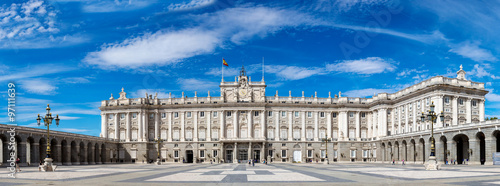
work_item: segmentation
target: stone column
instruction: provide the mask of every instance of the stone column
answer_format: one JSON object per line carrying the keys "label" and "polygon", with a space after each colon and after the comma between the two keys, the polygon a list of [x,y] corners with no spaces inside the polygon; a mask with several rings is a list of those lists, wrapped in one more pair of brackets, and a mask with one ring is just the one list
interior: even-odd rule
{"label": "stone column", "polygon": [[90,148],[92,153],[91,154],[90,160],[92,160],[88,163],[92,165],[96,164],[95,159],[95,152],[96,154],[95,150],[95,146],[93,144]]}
{"label": "stone column", "polygon": [[107,125],[107,115],[105,114],[101,114],[101,136],[104,138],[108,138]]}
{"label": "stone column", "polygon": [[[143,127],[141,126],[145,125],[143,123],[143,114],[144,114],[141,110],[138,114],[138,119],[137,117],[138,125],[138,134],[137,139],[139,142],[143,141]],[[106,162],[101,162],[104,163]]]}
{"label": "stone column", "polygon": [[301,124],[302,122],[301,131],[301,141],[306,141],[306,124],[305,111],[301,111]]}
{"label": "stone column", "polygon": [[198,118],[197,120],[198,116],[198,111],[193,111],[192,114],[194,126],[193,136],[193,140],[194,142],[198,141]]}
{"label": "stone column", "polygon": [[265,119],[266,115],[266,114],[265,110],[262,110],[261,113],[261,132],[260,130],[261,134],[260,136],[262,139],[266,139],[266,131],[265,133],[266,129],[267,123]]}
{"label": "stone column", "polygon": [[471,98],[467,98],[466,101],[466,123],[469,123],[473,122],[471,120],[471,112],[472,114],[471,105]]}
{"label": "stone column", "polygon": [[355,113],[355,128],[356,126],[355,130],[356,134],[355,135],[356,141],[360,141],[360,115],[359,113],[361,112],[357,111]]}
{"label": "stone column", "polygon": [[372,131],[372,135],[373,137],[377,137],[379,136],[377,132],[378,120],[378,115],[377,110],[373,110],[375,111],[372,111],[372,119],[373,121],[372,126],[373,130]]}
{"label": "stone column", "polygon": [[183,111],[181,112],[180,113],[180,122],[181,126],[180,137],[180,141],[185,141],[185,117],[184,119],[185,115],[185,112]]}
{"label": "stone column", "polygon": [[[393,111],[395,111],[394,107],[391,111],[391,135],[394,135],[395,133],[395,122],[396,124],[395,120],[395,116],[397,114]],[[399,117],[398,118],[399,120]]]}
{"label": "stone column", "polygon": [[172,133],[173,135],[172,130],[172,112],[167,112],[168,120],[168,131],[167,138],[168,142],[171,142],[172,140]]}
{"label": "stone column", "polygon": [[492,158],[492,154],[496,152],[497,142],[495,137],[486,137],[485,140],[485,165],[493,165]]}
{"label": "stone column", "polygon": [[458,96],[453,96],[452,99],[452,125],[454,126],[458,125],[458,102],[457,104],[458,100]]}
{"label": "stone column", "polygon": [[[31,162],[31,148],[32,148],[30,143],[28,142],[26,142],[26,149],[25,147],[26,155],[26,163],[29,164],[35,164],[38,162]],[[3,158],[2,160],[3,156],[3,154],[4,153],[0,152],[1,156],[0,154],[0,164],[2,164]],[[3,145],[4,144],[0,145],[0,150],[1,148],[3,152]]]}
{"label": "stone column", "polygon": [[62,163],[65,165],[71,165],[72,163],[72,157],[71,150],[72,152],[71,146],[71,142],[67,142],[69,143],[65,146],[65,148],[67,152],[66,158],[67,157],[65,162]]}
{"label": "stone column", "polygon": [[479,107],[479,119],[480,121],[484,121],[485,119],[485,99],[483,98],[478,101]]}
{"label": "stone column", "polygon": [[154,114],[154,118],[155,130],[155,134],[154,138],[158,138],[159,134],[160,134],[159,129],[159,113],[157,110]]}
{"label": "stone column", "polygon": [[[25,166],[27,161],[26,150],[27,150],[26,143],[27,142],[18,142],[18,143],[21,147],[21,149],[17,149],[17,145],[18,146],[16,143],[16,149],[18,153],[17,152],[17,157],[19,157],[21,161],[21,165],[19,166]],[[10,158],[9,155],[8,158]]]}
{"label": "stone column", "polygon": [[119,113],[115,113],[114,116],[114,126],[115,124],[114,128],[115,134],[114,139],[119,139],[120,131],[120,126],[119,128],[120,122],[119,123],[120,118]]}
{"label": "stone column", "polygon": [[[225,116],[226,118],[225,111],[223,110],[221,111],[220,112],[220,129],[219,133],[220,137],[219,139],[225,139],[225,135],[224,134],[226,133],[225,124]],[[223,158],[225,158],[224,156]]]}
{"label": "stone column", "polygon": [[329,112],[326,112],[327,122],[327,137],[332,138],[333,134],[332,136],[332,120],[331,111],[327,111]]}
{"label": "stone column", "polygon": [[450,155],[448,157],[449,164],[453,164],[452,160],[456,160],[457,159],[457,155],[456,153],[457,151],[456,142],[453,141],[455,140],[449,139],[447,142],[447,146],[450,152]]}
{"label": "stone column", "polygon": [[247,129],[248,127],[247,136],[250,139],[254,138],[253,137],[252,135],[253,131],[252,133],[253,129],[253,117],[252,112],[254,111],[250,110],[247,112],[249,112],[248,115],[248,125]]}
{"label": "stone column", "polygon": [[237,149],[237,144],[236,141],[234,145],[233,156],[233,163],[238,163],[237,155],[238,147]]}
{"label": "stone column", "polygon": [[[85,148],[86,145],[84,143],[84,148],[83,152],[80,152],[80,155],[83,156],[84,161],[82,162],[81,163],[81,164],[86,165],[88,165],[89,164],[88,159],[88,148],[89,147]],[[118,156],[117,157],[118,159]]]}
{"label": "stone column", "polygon": [[126,115],[126,142],[130,142],[131,136],[131,127],[130,116],[130,112],[127,112]]}
{"label": "stone column", "polygon": [[319,141],[318,136],[319,125],[318,116],[319,112],[315,111],[313,112],[314,116],[314,141]]}
{"label": "stone column", "polygon": [[292,117],[293,119],[293,113],[294,112],[290,111],[288,113],[288,141],[293,141],[293,127],[292,125],[293,121]]}
{"label": "stone column", "polygon": [[444,161],[444,143],[440,140],[438,136],[435,136],[435,145],[436,143],[435,150],[435,155],[437,159],[435,160],[440,164],[442,164]]}
{"label": "stone column", "polygon": [[267,159],[264,157],[265,153],[264,150],[265,152],[265,142],[262,142],[262,144],[260,154],[260,160],[257,160],[262,163],[262,159]]}
{"label": "stone column", "polygon": [[239,128],[238,119],[238,115],[239,111],[237,109],[235,112],[234,110],[233,119],[233,124],[234,128],[233,133],[233,139],[237,139],[239,136],[238,134],[240,129]]}
{"label": "stone column", "polygon": [[253,155],[252,150],[252,144],[253,143],[249,142],[248,151],[248,159],[253,159],[252,153]]}
{"label": "stone column", "polygon": [[[436,114],[440,114],[442,110],[444,113],[443,107],[444,109],[443,104],[443,95],[438,95],[437,98],[436,102],[436,106],[435,110]],[[442,124],[440,119],[438,117],[436,121],[436,124],[438,128],[442,128],[443,126],[443,124]]]}
{"label": "stone column", "polygon": [[402,120],[402,116],[401,118],[402,114],[402,106],[398,106],[398,124],[397,122],[398,126],[397,133],[394,134],[400,134],[402,130],[401,128]]}
{"label": "stone column", "polygon": [[413,115],[413,125],[412,125],[413,127],[412,132],[416,132],[417,130],[417,110],[416,103],[413,103],[412,105],[413,109],[412,107]]}
{"label": "stone column", "polygon": [[404,132],[407,133],[409,132],[409,108],[408,104],[406,104],[404,105],[405,109],[405,118],[404,122],[405,120],[405,125]]}
{"label": "stone column", "polygon": [[[34,159],[33,157],[34,162],[31,163],[38,164],[41,160],[42,162],[44,157],[38,157],[40,156],[39,147],[40,149],[39,144],[40,143],[35,142],[31,147],[33,150]],[[1,149],[3,150],[3,146]],[[2,160],[3,162],[3,159]]]}
{"label": "stone column", "polygon": [[[480,164],[480,140],[478,140],[475,136],[471,139],[469,139],[469,148],[472,149],[472,153],[469,158],[469,164]],[[466,150],[468,150],[467,148]]]}
{"label": "stone column", "polygon": [[149,141],[149,114],[146,109],[146,112],[145,110],[143,117],[144,115],[143,131],[143,141]]}
{"label": "stone column", "polygon": [[276,115],[275,120],[275,141],[280,141],[280,137],[282,137],[278,134],[280,134],[280,111],[275,111]]}
{"label": "stone column", "polygon": [[75,156],[77,157],[75,162],[72,162],[72,165],[80,165],[80,147],[78,143],[75,147],[76,148],[76,152]]}
{"label": "stone column", "polygon": [[[372,114],[369,112],[366,113],[367,121],[367,126],[368,128],[367,133],[367,137],[369,138],[373,137],[372,128],[372,123],[373,119],[372,118]],[[394,127],[394,120],[392,120],[393,124]],[[391,133],[394,133],[394,130],[392,130]],[[394,115],[394,114],[395,113],[391,114]]]}
{"label": "stone column", "polygon": [[[56,147],[51,147],[51,150],[56,150],[53,153],[57,154],[58,162],[54,162],[58,165],[62,165],[62,161],[63,161],[62,159],[61,144],[57,144],[57,145],[54,146]],[[34,161],[33,163],[35,163]]]}
{"label": "stone column", "polygon": [[224,145],[222,142],[220,145],[221,149],[220,147],[220,153],[218,154],[219,158],[215,158],[219,161],[216,163],[220,163],[220,161],[224,160],[222,163],[226,163],[224,162],[228,160],[225,160],[225,158],[224,153],[225,153],[224,149]]}
{"label": "stone column", "polygon": [[211,113],[212,113],[211,111],[207,111],[207,114],[209,114],[204,116],[207,117],[207,122],[206,141],[211,141],[211,136],[212,138],[211,134],[212,130],[211,132],[211,117],[212,117]]}

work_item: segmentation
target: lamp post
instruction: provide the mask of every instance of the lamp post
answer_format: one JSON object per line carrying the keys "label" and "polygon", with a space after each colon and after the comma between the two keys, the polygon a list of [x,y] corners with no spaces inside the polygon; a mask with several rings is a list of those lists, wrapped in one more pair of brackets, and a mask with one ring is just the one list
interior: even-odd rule
{"label": "lamp post", "polygon": [[50,139],[50,124],[51,126],[53,120],[55,119],[56,120],[56,124],[58,127],[60,118],[59,120],[58,114],[54,119],[52,116],[50,112],[51,108],[50,110],[49,104],[47,104],[46,113],[46,114],[43,118],[42,116],[41,118],[39,113],[37,119],[37,125],[40,126],[41,122],[41,120],[43,120],[43,124],[47,127],[47,142],[46,157],[44,160],[44,167],[45,167],[44,171],[53,171],[52,165],[53,159],[51,158]]}
{"label": "lamp post", "polygon": [[161,157],[160,152],[161,148],[160,150],[160,144],[164,141],[160,138],[160,134],[158,134],[158,136],[155,140],[155,142],[157,142],[158,153],[157,154],[157,159],[156,163],[157,165],[161,165]]}
{"label": "lamp post", "polygon": [[324,164],[329,164],[328,153],[328,144],[329,138],[328,140],[328,135],[326,135],[324,139],[321,141],[325,142],[326,149],[325,154],[326,161],[324,161]]}
{"label": "lamp post", "polygon": [[426,170],[437,170],[439,169],[439,165],[437,163],[435,153],[435,140],[433,134],[433,127],[434,123],[437,119],[439,117],[441,122],[445,121],[444,120],[444,115],[442,110],[438,117],[438,115],[435,111],[435,106],[433,102],[432,102],[430,106],[430,109],[426,115],[424,112],[423,111],[421,117],[421,121],[424,122],[426,121],[426,117],[427,115],[427,121],[431,121],[431,138],[430,136],[431,144],[431,150],[429,159],[425,164]]}

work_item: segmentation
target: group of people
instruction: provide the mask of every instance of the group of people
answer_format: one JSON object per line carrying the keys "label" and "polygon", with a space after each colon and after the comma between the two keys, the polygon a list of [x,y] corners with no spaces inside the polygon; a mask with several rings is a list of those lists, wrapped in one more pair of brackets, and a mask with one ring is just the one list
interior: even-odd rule
{"label": "group of people", "polygon": [[[405,160],[404,159],[400,160],[402,161],[402,165],[405,165]],[[392,160],[392,165],[395,165],[395,159]]]}

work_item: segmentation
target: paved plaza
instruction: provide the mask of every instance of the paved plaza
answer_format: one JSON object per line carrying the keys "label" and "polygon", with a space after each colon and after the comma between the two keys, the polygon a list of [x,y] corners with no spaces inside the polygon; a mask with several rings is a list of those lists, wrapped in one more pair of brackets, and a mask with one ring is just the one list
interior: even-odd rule
{"label": "paved plaza", "polygon": [[425,171],[422,165],[394,165],[386,164],[337,163],[329,165],[315,164],[271,164],[267,165],[259,164],[252,166],[245,164],[167,164],[163,165],[141,164],[121,164],[74,166],[59,166],[56,172],[38,172],[38,167],[23,167],[21,172],[16,175],[17,179],[9,178],[5,167],[0,173],[0,185],[31,185],[35,184],[46,185],[161,185],[167,184],[172,185],[273,185],[277,184],[298,185],[389,185],[417,185],[434,183],[438,185],[500,185],[500,166],[458,165],[443,166],[441,171]]}

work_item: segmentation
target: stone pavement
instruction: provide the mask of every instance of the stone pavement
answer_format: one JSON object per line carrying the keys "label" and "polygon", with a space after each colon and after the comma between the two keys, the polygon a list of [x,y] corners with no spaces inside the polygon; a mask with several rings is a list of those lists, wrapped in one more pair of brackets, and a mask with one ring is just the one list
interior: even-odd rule
{"label": "stone pavement", "polygon": [[167,164],[163,165],[143,164],[115,164],[97,165],[59,166],[56,172],[38,172],[38,167],[22,167],[22,172],[16,174],[17,178],[7,178],[7,168],[0,169],[0,185],[31,185],[35,184],[48,185],[161,185],[167,184],[172,185],[269,185],[281,184],[294,185],[388,185],[420,185],[424,184],[445,185],[500,185],[500,166],[445,165],[440,171],[425,171],[423,165],[404,165],[349,163],[337,163],[328,165],[318,164],[281,164],[277,163],[266,165],[256,163],[254,167],[247,164]]}

